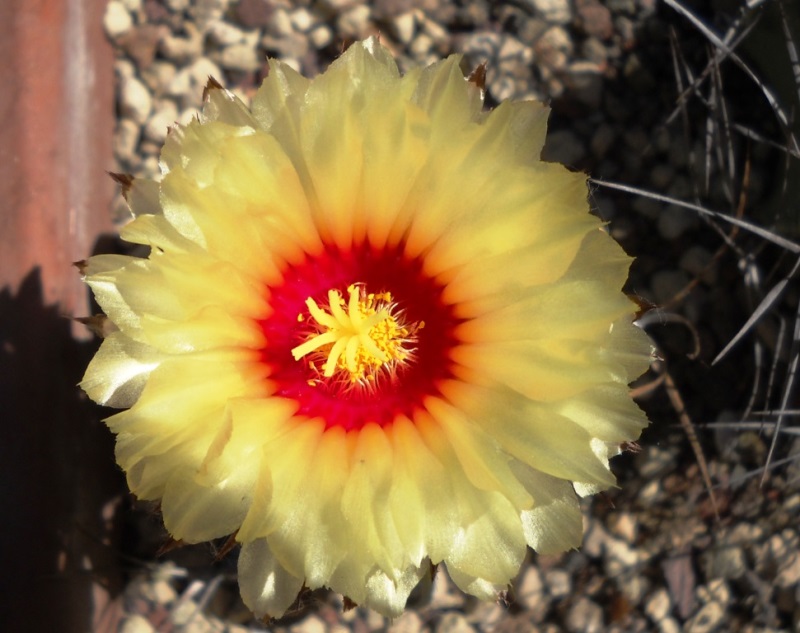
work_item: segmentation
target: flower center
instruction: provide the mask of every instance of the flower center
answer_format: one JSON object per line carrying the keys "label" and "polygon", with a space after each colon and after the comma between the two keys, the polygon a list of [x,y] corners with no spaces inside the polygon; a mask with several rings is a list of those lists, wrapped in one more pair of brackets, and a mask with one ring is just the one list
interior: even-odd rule
{"label": "flower center", "polygon": [[[367,293],[363,284],[352,284],[347,288],[349,298],[347,302],[338,290],[328,290],[328,309],[321,308],[310,296],[305,302],[310,320],[302,312],[298,316],[298,322],[308,321],[311,329],[306,341],[291,350],[293,358],[298,361],[308,355],[310,368],[326,379],[334,378],[349,382],[353,385],[374,386],[381,375],[395,376],[397,367],[408,362],[413,354],[417,331],[424,326],[423,322],[406,324],[403,313],[398,310],[390,292]],[[308,384],[314,385],[318,379],[311,379]]]}
{"label": "flower center", "polygon": [[297,401],[297,419],[323,419],[327,427],[357,430],[370,423],[388,426],[400,415],[413,420],[416,411],[422,409],[425,398],[439,393],[438,384],[452,376],[451,351],[458,343],[453,332],[459,322],[448,305],[442,303],[442,285],[422,272],[422,260],[405,257],[403,244],[391,248],[375,249],[365,243],[346,250],[330,247],[286,268],[281,282],[268,288],[271,314],[260,323],[268,342],[261,352],[261,361],[269,366],[269,380],[275,395]]}

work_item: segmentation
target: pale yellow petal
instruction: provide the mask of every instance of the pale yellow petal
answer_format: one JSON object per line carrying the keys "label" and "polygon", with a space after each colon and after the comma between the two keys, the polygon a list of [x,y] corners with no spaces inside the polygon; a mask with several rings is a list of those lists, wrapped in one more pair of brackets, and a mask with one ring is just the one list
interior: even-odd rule
{"label": "pale yellow petal", "polygon": [[[372,118],[363,114],[373,99],[385,99],[382,93],[395,87],[400,76],[393,60],[388,63],[384,57],[377,58],[365,46],[356,44],[330,66],[326,72],[315,80],[306,92],[301,119],[300,137],[309,180],[309,195],[314,210],[316,223],[322,237],[341,248],[347,248],[363,240],[366,234],[366,213],[373,211],[364,209],[360,195],[364,164],[369,158],[364,151],[365,126]],[[367,73],[371,80],[366,82],[359,79]]]}
{"label": "pale yellow petal", "polygon": [[442,299],[452,306],[457,316],[463,319],[471,319],[503,307],[520,299],[531,288],[555,282],[562,277],[576,256],[586,232],[595,228],[596,224],[590,217],[579,218],[572,224],[531,239],[538,240],[525,247],[478,258],[441,274],[439,279],[447,284],[443,292]]}
{"label": "pale yellow petal", "polygon": [[94,401],[106,406],[119,408],[132,406],[140,396],[150,374],[160,363],[162,355],[152,348],[131,339],[118,330],[105,338],[99,350],[90,363],[80,386]]}
{"label": "pale yellow petal", "polygon": [[277,133],[282,130],[292,129],[293,125],[287,125],[299,111],[306,92],[311,82],[285,63],[274,59],[268,59],[268,75],[254,96],[252,106],[253,115],[262,129]]}
{"label": "pale yellow petal", "polygon": [[241,415],[242,407],[227,406],[220,427],[201,464],[178,469],[167,483],[162,502],[165,526],[173,537],[188,542],[200,542],[231,534],[239,528],[251,508],[255,495],[264,492],[260,480],[264,467],[261,462],[265,443],[270,440],[273,427],[285,424],[297,408],[296,402],[277,398],[259,401],[266,403],[257,416]]}
{"label": "pale yellow petal", "polygon": [[572,481],[603,484],[608,488],[616,482],[608,469],[607,460],[599,459],[592,447],[592,438],[587,431],[571,420],[561,416],[550,407],[503,388],[485,388],[451,382],[442,386],[444,393],[453,404],[464,410],[512,456],[536,469],[556,477]]}
{"label": "pale yellow petal", "polygon": [[530,495],[522,486],[510,468],[511,457],[500,447],[491,435],[482,430],[464,415],[459,409],[448,404],[440,398],[429,398],[424,405],[446,435],[463,469],[465,475],[474,486],[482,490],[499,492],[509,499],[516,507],[529,507],[532,502]]}
{"label": "pale yellow petal", "polygon": [[228,90],[212,87],[206,91],[206,101],[201,111],[200,120],[205,123],[214,121],[218,121],[235,126],[243,126],[254,127],[258,124],[249,109],[238,97]]}
{"label": "pale yellow petal", "polygon": [[493,583],[482,578],[463,572],[455,566],[447,565],[447,572],[451,579],[459,589],[484,601],[497,601],[500,592],[507,589],[511,579],[503,583]]}
{"label": "pale yellow petal", "polygon": [[149,215],[161,215],[161,210],[159,200],[159,184],[155,181],[142,178],[135,178],[128,189],[126,199],[134,216]]}
{"label": "pale yellow petal", "polygon": [[619,385],[608,385],[594,388],[562,402],[553,404],[554,409],[561,415],[574,421],[587,430],[592,436],[608,442],[620,443],[636,439],[648,422],[644,414],[631,398],[626,387]]}
{"label": "pale yellow petal", "polygon": [[546,402],[558,400],[573,396],[595,386],[615,382],[626,385],[629,381],[625,369],[617,364],[598,363],[598,342],[573,340],[546,340],[474,345],[460,345],[452,351],[451,358],[467,370],[461,375],[470,380],[481,378],[483,384],[498,383],[506,386],[533,400]]}
{"label": "pale yellow petal", "polygon": [[197,256],[188,257],[177,254],[154,252],[148,260],[119,256],[100,256],[89,258],[86,279],[102,309],[119,328],[133,338],[146,342],[146,334],[142,330],[142,314],[170,321],[183,321],[208,306],[223,306],[232,315],[262,319],[268,311],[264,289],[230,263]]}
{"label": "pale yellow petal", "polygon": [[366,578],[366,599],[363,606],[371,608],[388,617],[393,618],[399,617],[403,613],[409,596],[427,570],[426,568],[409,567],[396,575],[391,576],[380,570],[376,570]]}
{"label": "pale yellow petal", "polygon": [[171,321],[146,315],[142,318],[143,338],[154,348],[165,353],[175,354],[211,350],[217,348],[239,348],[259,350],[264,348],[266,340],[263,330],[255,319],[236,316],[219,306],[207,306],[202,308],[195,314],[182,321]]}
{"label": "pale yellow petal", "polygon": [[610,292],[606,284],[599,281],[580,280],[563,282],[529,290],[515,301],[509,299],[503,307],[468,321],[456,329],[456,335],[461,341],[486,343],[554,339],[596,339],[606,334],[610,324],[631,313],[632,303],[621,292]]}
{"label": "pale yellow petal", "polygon": [[[456,534],[450,544],[445,559],[449,568],[497,584],[507,584],[516,573],[525,555],[525,543],[519,519],[519,510],[504,496],[496,492],[479,490],[469,483],[444,433],[433,419],[421,412],[415,416],[415,422],[426,445],[437,458],[442,461],[451,483],[452,496],[448,503],[457,510]],[[434,526],[429,526],[429,530],[433,532]]]}
{"label": "pale yellow petal", "polygon": [[294,601],[303,586],[303,579],[293,575],[280,565],[264,538],[243,544],[238,561],[238,579],[241,595],[245,605],[253,611],[256,617],[281,616]]}
{"label": "pale yellow petal", "polygon": [[341,503],[343,518],[353,539],[370,559],[385,572],[407,566],[411,559],[406,553],[393,521],[389,501],[392,484],[393,455],[391,446],[384,430],[374,424],[369,424],[357,432],[349,470],[343,490]]}
{"label": "pale yellow petal", "polygon": [[476,85],[466,81],[460,66],[461,56],[453,55],[446,59],[426,67],[418,74],[407,74],[404,81],[417,83],[412,101],[430,116],[433,138],[432,143],[446,143],[454,139],[454,134],[469,123],[477,120],[483,106],[481,92]]}
{"label": "pale yellow petal", "polygon": [[519,464],[514,470],[535,499],[534,507],[521,513],[522,522],[527,543],[532,549],[541,554],[553,554],[576,548],[581,544],[583,533],[582,516],[576,495],[570,482],[550,476],[539,471]]}
{"label": "pale yellow petal", "polygon": [[510,154],[520,163],[529,164],[538,161],[544,145],[550,108],[538,101],[505,101],[482,117],[481,122],[486,131],[486,151],[495,154]]}
{"label": "pale yellow petal", "polygon": [[418,565],[427,555],[435,564],[446,559],[460,526],[458,510],[452,502],[454,494],[449,474],[443,465],[422,440],[415,424],[403,417],[395,420],[388,432],[396,458],[394,464],[394,483],[390,492],[392,516],[400,538],[412,561]]}

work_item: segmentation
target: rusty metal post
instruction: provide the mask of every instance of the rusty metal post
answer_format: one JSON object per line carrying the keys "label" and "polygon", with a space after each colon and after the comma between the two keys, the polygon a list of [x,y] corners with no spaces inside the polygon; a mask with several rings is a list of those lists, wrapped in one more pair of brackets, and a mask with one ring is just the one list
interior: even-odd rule
{"label": "rusty metal post", "polygon": [[116,566],[109,530],[112,503],[118,484],[110,437],[75,386],[94,344],[77,338],[69,317],[88,313],[87,294],[70,262],[90,255],[100,233],[111,231],[108,209],[114,190],[104,171],[113,168],[111,144],[113,121],[113,53],[101,30],[105,0],[3,0],[0,4],[0,356],[0,513],[0,620],[7,631],[100,631],[97,619],[108,607]]}

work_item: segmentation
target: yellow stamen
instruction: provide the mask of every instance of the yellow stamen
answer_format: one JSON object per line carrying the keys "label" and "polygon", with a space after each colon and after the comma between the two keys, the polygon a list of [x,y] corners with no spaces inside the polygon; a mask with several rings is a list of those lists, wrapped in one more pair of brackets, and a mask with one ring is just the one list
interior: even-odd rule
{"label": "yellow stamen", "polygon": [[[422,323],[406,326],[397,312],[391,293],[385,292],[367,294],[359,283],[348,286],[348,301],[336,290],[329,290],[327,311],[319,306],[311,297],[306,300],[310,320],[302,314],[298,315],[298,322],[308,322],[314,329],[305,342],[292,349],[293,359],[298,360],[310,354],[316,354],[324,363],[322,367],[322,376],[330,379],[338,373],[345,374],[349,383],[373,384],[382,369],[392,370],[411,356],[416,332],[422,327]],[[313,360],[309,364],[312,369],[317,370],[317,365]]]}

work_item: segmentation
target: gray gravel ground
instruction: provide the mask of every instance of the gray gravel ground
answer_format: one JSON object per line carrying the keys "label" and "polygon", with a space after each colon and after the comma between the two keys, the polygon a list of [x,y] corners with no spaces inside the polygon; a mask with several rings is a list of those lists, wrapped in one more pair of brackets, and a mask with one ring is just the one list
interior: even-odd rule
{"label": "gray gravel ground", "polygon": [[[636,389],[653,422],[640,444],[615,462],[620,488],[585,502],[586,537],[582,550],[555,557],[530,555],[506,604],[480,604],[460,594],[440,571],[432,586],[413,595],[407,613],[392,623],[360,607],[343,613],[339,597],[315,591],[294,614],[269,628],[300,633],[391,630],[399,633],[492,631],[593,632],[800,631],[800,463],[793,419],[775,414],[795,404],[792,368],[797,359],[797,286],[789,278],[799,250],[791,240],[798,238],[798,149],[782,117],[800,106],[784,25],[800,38],[800,23],[782,19],[778,0],[731,2],[723,14],[701,0],[683,6],[720,40],[715,40],[669,0],[518,0],[511,2],[423,0],[299,0],[109,0],[103,27],[115,45],[118,106],[115,152],[120,171],[152,177],[169,124],[188,121],[200,106],[202,89],[210,74],[248,103],[264,74],[266,56],[277,57],[308,75],[324,69],[350,41],[377,33],[406,68],[462,52],[469,68],[487,62],[487,104],[515,97],[549,101],[554,109],[545,157],[587,172],[594,178],[654,192],[667,200],[593,184],[593,204],[636,261],[628,290],[653,309],[642,321],[659,345],[661,358]],[[186,548],[156,559],[155,552],[167,540],[152,509],[133,505],[122,514],[127,527],[126,555],[137,560],[121,600],[124,633],[263,630],[240,603],[231,562],[215,563],[209,546]],[[688,203],[776,231],[764,236],[685,207]],[[731,352],[712,363],[754,312],[762,316]],[[758,82],[724,51],[734,47]],[[113,210],[120,222],[128,212],[120,197]],[[769,477],[760,481],[769,456]]]}

